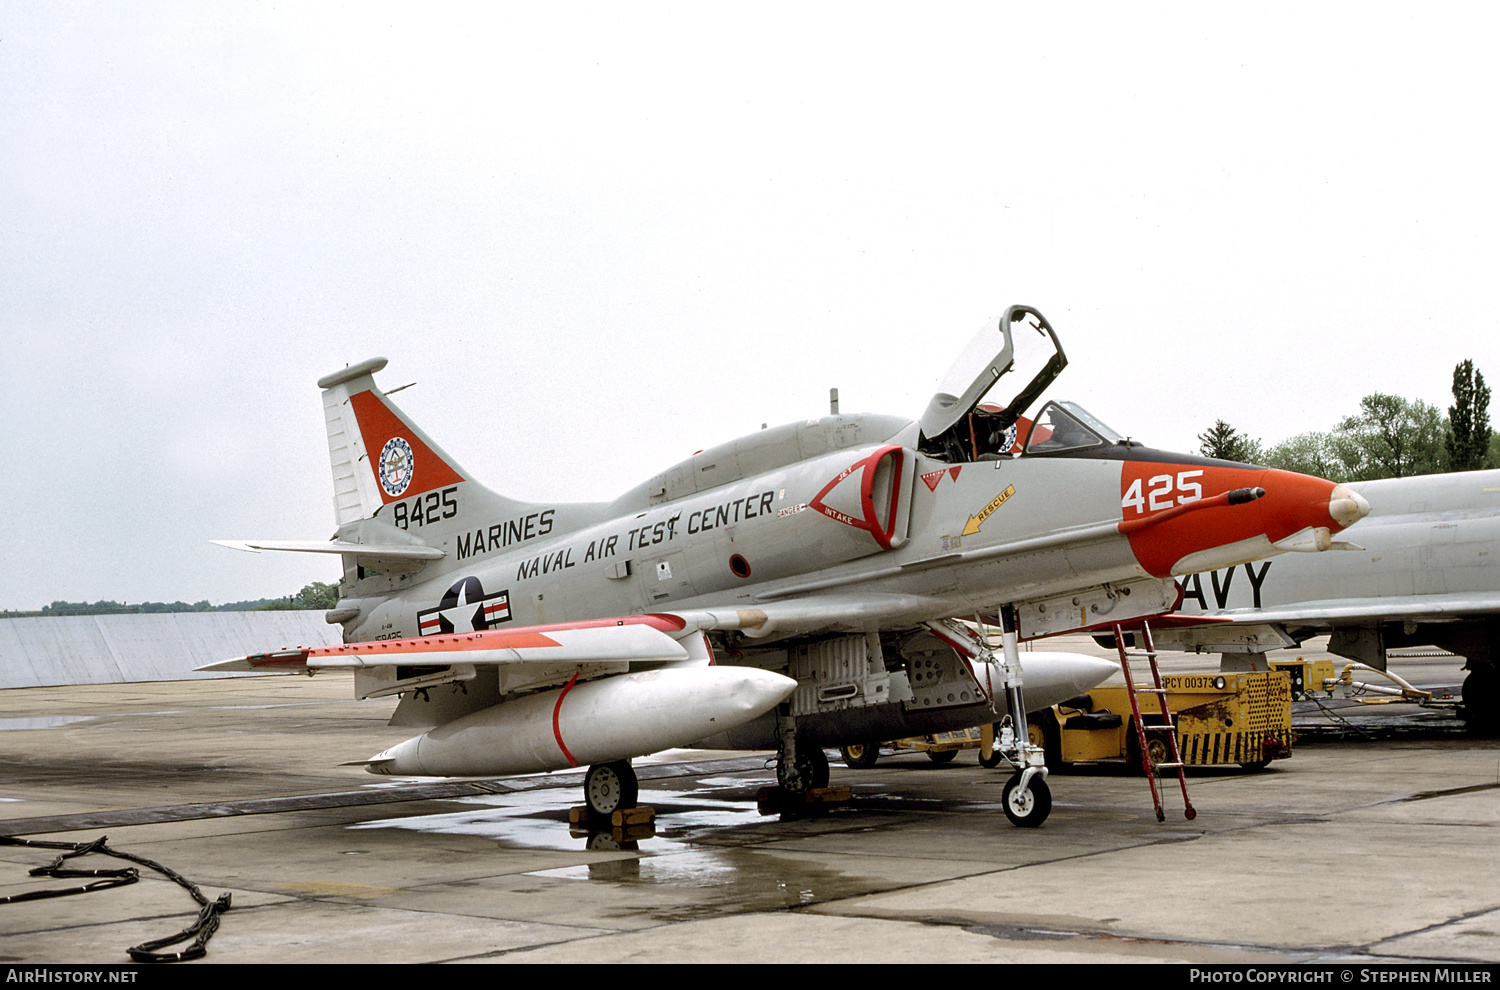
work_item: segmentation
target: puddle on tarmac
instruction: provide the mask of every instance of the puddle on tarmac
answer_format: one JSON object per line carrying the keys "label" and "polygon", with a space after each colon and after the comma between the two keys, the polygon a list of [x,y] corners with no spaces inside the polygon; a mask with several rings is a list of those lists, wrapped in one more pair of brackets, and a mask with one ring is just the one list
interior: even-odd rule
{"label": "puddle on tarmac", "polygon": [[[441,834],[481,836],[513,848],[577,851],[588,847],[588,837],[574,834],[567,823],[567,810],[580,802],[573,788],[455,798],[455,802],[474,809],[442,814],[380,819],[349,826],[354,829],[397,828]],[[647,839],[653,849],[681,845],[703,829],[757,823],[768,820],[759,814],[753,802],[733,802],[684,792],[641,789],[639,802],[659,810],[654,834]]]}
{"label": "puddle on tarmac", "polygon": [[807,861],[775,856],[759,849],[696,847],[674,852],[536,872],[528,875],[563,881],[590,881],[653,889],[674,895],[675,903],[663,903],[659,893],[638,902],[625,893],[618,905],[602,909],[605,917],[638,917],[646,915],[664,922],[692,920],[729,912],[774,910],[873,892],[881,886],[876,880],[830,872]]}
{"label": "puddle on tarmac", "polygon": [[[634,846],[617,847],[606,831],[592,837],[570,830],[567,809],[580,803],[576,787],[458,798],[465,809],[444,814],[380,819],[349,826],[354,829],[397,828],[433,833],[481,836],[509,849],[552,850],[585,854],[587,861],[550,869],[527,871],[526,875],[558,882],[594,881],[656,891],[640,900],[622,893],[617,907],[604,909],[611,916],[649,916],[665,922],[717,916],[726,911],[773,910],[888,889],[892,885],[883,878],[831,871],[803,857],[779,855],[757,845],[705,844],[701,840],[727,828],[778,827],[777,818],[760,815],[742,777],[699,779],[697,787],[682,790],[642,789],[639,802],[658,810],[654,833]],[[738,800],[723,798],[726,787],[739,789]]]}
{"label": "puddle on tarmac", "polygon": [[[558,881],[592,881],[673,890],[687,899],[665,905],[653,894],[648,904],[622,903],[617,913],[639,916],[643,913],[664,921],[685,920],[716,915],[725,910],[771,910],[872,891],[881,887],[879,880],[826,871],[801,858],[778,856],[763,849],[704,845],[694,841],[709,832],[726,827],[773,823],[777,820],[759,814],[753,801],[719,799],[708,789],[693,792],[641,790],[641,803],[658,809],[655,834],[639,840],[638,848],[564,867],[526,872],[532,876]],[[459,798],[468,809],[445,814],[382,819],[349,826],[354,829],[397,828],[435,833],[483,836],[507,848],[605,852],[615,848],[603,832],[604,842],[571,831],[565,817],[578,796],[572,789]]]}

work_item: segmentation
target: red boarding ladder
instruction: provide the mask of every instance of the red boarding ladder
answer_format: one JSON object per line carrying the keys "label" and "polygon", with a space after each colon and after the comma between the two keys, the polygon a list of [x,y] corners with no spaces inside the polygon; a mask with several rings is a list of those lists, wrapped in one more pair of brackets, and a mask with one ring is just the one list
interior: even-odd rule
{"label": "red boarding ladder", "polygon": [[[1182,790],[1186,819],[1191,820],[1197,816],[1187,793],[1184,764],[1179,750],[1174,721],[1163,685],[1148,622],[1143,620],[1139,626],[1143,651],[1128,651],[1125,644],[1126,630],[1118,623],[1112,626],[1132,712],[1142,766],[1150,787],[1158,821],[1164,821],[1163,803],[1157,779],[1157,770],[1175,771]],[[1160,725],[1144,725],[1139,698],[1140,694],[1154,694],[1157,698],[1161,720]],[[1131,658],[1148,660],[1153,686],[1136,688],[1130,665]],[[1147,732],[1157,733],[1165,738],[1168,759],[1152,766]]]}

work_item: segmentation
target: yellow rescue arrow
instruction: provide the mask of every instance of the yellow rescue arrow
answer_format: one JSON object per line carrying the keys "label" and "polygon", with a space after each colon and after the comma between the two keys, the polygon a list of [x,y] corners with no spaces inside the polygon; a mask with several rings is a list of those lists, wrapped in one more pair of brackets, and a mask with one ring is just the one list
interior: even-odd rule
{"label": "yellow rescue arrow", "polygon": [[1010,497],[1014,494],[1015,490],[1013,485],[1007,487],[984,507],[979,514],[970,516],[962,532],[961,536],[969,536],[979,532],[982,525],[992,513]]}

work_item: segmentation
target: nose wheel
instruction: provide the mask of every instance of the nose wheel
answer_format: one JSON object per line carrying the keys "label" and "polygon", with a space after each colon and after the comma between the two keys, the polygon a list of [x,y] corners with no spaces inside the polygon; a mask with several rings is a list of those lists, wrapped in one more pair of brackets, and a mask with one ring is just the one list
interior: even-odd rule
{"label": "nose wheel", "polygon": [[1032,828],[1040,826],[1050,814],[1052,801],[1049,788],[1044,777],[1037,775],[1032,777],[1029,782],[1024,782],[1024,772],[1017,772],[1006,784],[1002,793],[1002,801],[1005,814],[1013,825],[1024,828]]}
{"label": "nose wheel", "polygon": [[623,760],[617,762],[592,765],[586,775],[584,786],[585,802],[591,816],[608,819],[615,811],[635,807],[638,802],[638,779],[629,761]]}

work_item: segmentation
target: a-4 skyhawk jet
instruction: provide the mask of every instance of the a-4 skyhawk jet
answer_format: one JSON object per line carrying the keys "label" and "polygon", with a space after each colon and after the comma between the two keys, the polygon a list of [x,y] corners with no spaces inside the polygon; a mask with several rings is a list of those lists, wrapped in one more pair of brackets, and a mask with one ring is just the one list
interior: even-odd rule
{"label": "a-4 skyhawk jet", "polygon": [[[1016,825],[1040,825],[1051,806],[1042,751],[1029,745],[1024,713],[1075,696],[1119,669],[1095,656],[1018,651],[1018,641],[1170,612],[1180,599],[1173,576],[1230,566],[1290,550],[1318,550],[1368,511],[1367,503],[1340,485],[1292,473],[1153,450],[1117,434],[1074,403],[1049,402],[1030,420],[1022,416],[1067,364],[1056,334],[1038,311],[1018,305],[979,332],[918,421],[887,415],[838,415],[772,428],[699,453],[606,504],[525,504],[483,488],[376,387],[377,357],[321,378],[339,526],[331,542],[231,542],[236,547],[338,553],[345,564],[340,603],[327,617],[343,626],[346,645],[272,652],[209,665],[201,670],[353,671],[358,698],[402,695],[391,722],[431,729],[367,761],[371,772],[401,775],[505,775],[587,766],[585,801],[600,815],[636,801],[632,757],[684,745],[777,749],[779,783],[793,792],[828,783],[825,748],[1000,723],[1001,754],[1017,769],[1002,792],[1005,812]],[[998,653],[969,619],[1002,627]]]}

